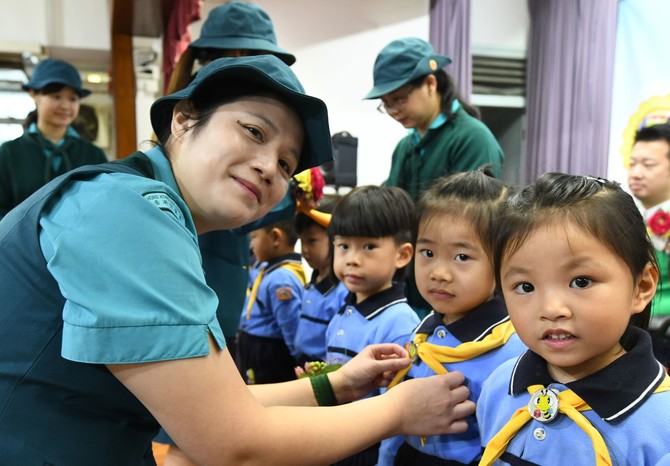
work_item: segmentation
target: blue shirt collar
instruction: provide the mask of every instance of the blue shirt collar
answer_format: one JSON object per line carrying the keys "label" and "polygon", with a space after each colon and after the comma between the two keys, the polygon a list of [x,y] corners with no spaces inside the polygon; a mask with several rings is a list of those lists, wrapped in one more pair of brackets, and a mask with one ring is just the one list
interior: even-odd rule
{"label": "blue shirt collar", "polygon": [[[59,141],[54,145],[58,146],[62,145],[65,139],[65,137],[80,138],[79,133],[72,127],[68,125],[64,138]],[[42,135],[38,128],[36,123],[34,122],[29,125],[27,132],[30,134],[37,134]]]}
{"label": "blue shirt collar", "polygon": [[[430,125],[428,129],[429,131],[437,128],[448,122],[448,117],[444,113],[440,113],[433,121]],[[408,131],[412,136],[414,144],[418,144],[421,138],[418,131],[414,127]],[[452,102],[451,109],[452,113],[456,112],[461,106],[460,102],[456,99]]]}

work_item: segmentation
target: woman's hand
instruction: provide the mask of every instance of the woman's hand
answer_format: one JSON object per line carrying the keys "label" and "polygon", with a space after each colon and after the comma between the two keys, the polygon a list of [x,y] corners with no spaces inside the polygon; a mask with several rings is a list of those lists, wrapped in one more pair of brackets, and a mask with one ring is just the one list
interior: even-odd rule
{"label": "woman's hand", "polygon": [[467,422],[465,418],[474,414],[475,410],[475,403],[468,399],[469,389],[463,383],[465,379],[461,372],[451,372],[443,375],[437,375],[425,378],[411,379],[397,385],[382,396],[390,397],[399,414],[401,420],[400,431],[405,435],[418,435],[422,436],[440,434],[451,434],[464,432],[467,428]]}
{"label": "woman's hand", "polygon": [[408,366],[410,362],[407,351],[397,344],[376,344],[370,345],[336,371],[329,373],[328,376],[339,403],[344,403],[362,398],[376,388],[387,386],[397,371]]}

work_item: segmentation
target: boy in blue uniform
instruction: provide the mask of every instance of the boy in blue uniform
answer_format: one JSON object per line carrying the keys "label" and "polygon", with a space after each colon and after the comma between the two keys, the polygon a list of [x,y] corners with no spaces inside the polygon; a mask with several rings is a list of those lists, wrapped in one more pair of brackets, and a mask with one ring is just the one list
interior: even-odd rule
{"label": "boy in blue uniform", "polygon": [[[301,310],[295,337],[295,343],[298,364],[301,368],[306,362],[326,360],[326,344],[325,339],[326,329],[333,316],[341,309],[348,291],[344,284],[339,281],[333,272],[332,265],[331,244],[326,225],[320,218],[316,219],[311,217],[309,213],[298,212],[295,221],[301,244],[302,256],[313,270],[313,275],[303,294]],[[332,213],[335,201],[333,198],[321,202],[318,207],[318,211],[322,213]]]}
{"label": "boy in blue uniform", "polygon": [[[364,186],[356,188],[343,197],[336,206],[328,230],[333,239],[334,272],[349,291],[345,305],[332,319],[326,331],[327,364],[345,364],[368,344],[381,342],[405,344],[420,319],[408,304],[404,291],[404,270],[411,260],[413,248],[411,243],[414,226],[414,205],[408,194],[402,189],[395,187]],[[376,465],[379,457],[379,449],[374,446],[338,464],[343,465]],[[381,448],[395,449],[398,444],[398,437],[383,441]]]}
{"label": "boy in blue uniform", "polygon": [[483,449],[482,465],[500,464],[583,465],[657,465],[670,463],[670,390],[670,381],[662,365],[653,356],[649,335],[644,331],[650,319],[651,301],[656,290],[658,275],[654,248],[647,235],[645,225],[632,197],[615,183],[598,178],[551,173],[544,175],[509,201],[497,235],[495,270],[512,321],[520,337],[530,349],[523,355],[500,366],[485,383],[477,408]]}
{"label": "boy in blue uniform", "polygon": [[[413,379],[460,370],[465,376],[471,391],[471,398],[476,404],[484,381],[498,365],[521,354],[526,348],[515,333],[502,300],[495,292],[491,237],[501,208],[510,190],[486,168],[439,178],[422,196],[417,205],[419,223],[415,255],[415,272],[418,289],[434,310],[422,322],[413,335],[411,346],[416,358],[407,375]],[[475,417],[468,418],[468,430],[461,434],[426,437],[406,436],[395,458],[386,458],[379,464],[412,465],[419,464],[442,465],[477,464],[481,453],[479,432]],[[400,380],[407,371],[401,371],[395,379]]]}
{"label": "boy in blue uniform", "polygon": [[295,378],[294,370],[297,354],[294,343],[295,336],[306,278],[300,255],[293,251],[298,238],[293,218],[251,232],[251,247],[258,261],[251,275],[250,287],[241,314],[238,335],[238,349],[236,357],[238,368],[248,384],[257,384],[287,381]]}

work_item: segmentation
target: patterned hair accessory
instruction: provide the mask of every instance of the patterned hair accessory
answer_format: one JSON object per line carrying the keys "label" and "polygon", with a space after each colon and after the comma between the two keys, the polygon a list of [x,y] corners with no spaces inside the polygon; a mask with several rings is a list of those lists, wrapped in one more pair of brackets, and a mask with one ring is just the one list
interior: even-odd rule
{"label": "patterned hair accessory", "polygon": [[315,209],[317,203],[323,196],[323,189],[325,185],[325,181],[319,168],[314,167],[294,175],[292,182],[293,186],[292,191],[293,196],[296,201],[297,211],[307,215],[324,228],[327,228],[333,215],[327,213],[321,212]]}
{"label": "patterned hair accessory", "polygon": [[584,176],[584,178],[591,181],[595,181],[603,185],[604,185],[609,181],[605,179],[600,177],[586,176]]}

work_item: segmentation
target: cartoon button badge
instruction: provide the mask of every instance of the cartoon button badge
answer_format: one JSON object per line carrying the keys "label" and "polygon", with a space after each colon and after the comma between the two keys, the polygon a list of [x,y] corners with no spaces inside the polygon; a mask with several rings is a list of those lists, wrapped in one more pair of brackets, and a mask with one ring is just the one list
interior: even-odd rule
{"label": "cartoon button badge", "polygon": [[532,395],[528,405],[528,411],[533,418],[541,422],[548,422],[552,420],[557,416],[559,407],[558,392],[552,389],[543,388],[536,391]]}
{"label": "cartoon button badge", "polygon": [[408,342],[406,345],[406,350],[407,350],[412,364],[416,362],[418,358],[418,349],[417,345],[413,342]]}

